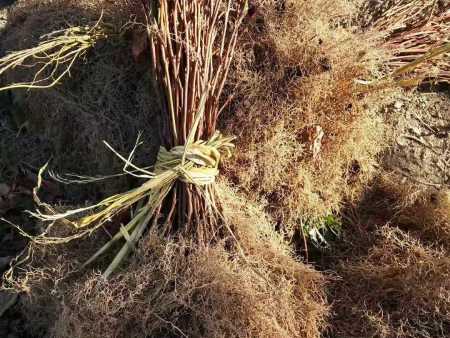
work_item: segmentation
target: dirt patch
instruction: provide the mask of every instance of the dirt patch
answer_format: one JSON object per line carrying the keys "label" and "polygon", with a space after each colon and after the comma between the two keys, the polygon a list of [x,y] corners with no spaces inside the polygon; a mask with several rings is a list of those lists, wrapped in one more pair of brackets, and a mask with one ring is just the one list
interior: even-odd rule
{"label": "dirt patch", "polygon": [[450,97],[444,94],[426,93],[409,93],[400,97],[390,106],[392,113],[390,117],[394,135],[395,142],[385,158],[385,168],[399,173],[401,177],[416,183],[441,189],[450,187]]}

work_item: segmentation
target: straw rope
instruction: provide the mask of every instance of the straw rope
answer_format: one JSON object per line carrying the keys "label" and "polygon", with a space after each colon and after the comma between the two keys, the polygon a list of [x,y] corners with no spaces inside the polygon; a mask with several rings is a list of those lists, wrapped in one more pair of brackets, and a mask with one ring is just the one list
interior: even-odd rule
{"label": "straw rope", "polygon": [[175,146],[169,152],[163,147],[160,148],[155,166],[155,172],[163,172],[167,170],[171,170],[176,172],[180,181],[198,186],[202,186],[214,183],[219,173],[218,166],[222,157],[221,152],[224,153],[226,158],[231,157],[231,152],[234,147],[232,143],[233,137],[224,137],[217,131],[207,142],[201,140],[186,146]]}

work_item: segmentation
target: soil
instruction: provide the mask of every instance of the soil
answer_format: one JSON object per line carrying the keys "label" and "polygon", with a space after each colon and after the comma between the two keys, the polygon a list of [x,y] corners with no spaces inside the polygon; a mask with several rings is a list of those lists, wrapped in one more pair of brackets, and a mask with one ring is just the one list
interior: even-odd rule
{"label": "soil", "polygon": [[[1,142],[0,159],[0,217],[7,217],[12,220],[23,219],[23,207],[33,204],[29,195],[14,195],[10,194],[13,180],[13,176],[17,176],[19,169],[18,158],[27,158],[27,154],[21,153],[16,151],[20,143],[34,143],[28,135],[18,137],[11,120],[10,112],[12,104],[11,97],[9,93],[0,92],[0,138]],[[15,305],[19,298],[16,294],[0,291],[0,336],[6,338],[13,338],[24,337],[21,327],[23,322],[22,315]],[[26,246],[26,241],[22,238],[13,230],[2,222],[0,225],[0,275],[7,270],[11,261]],[[7,22],[8,7],[14,3],[14,0],[0,0],[0,41],[2,38],[3,30]],[[33,148],[24,145],[23,150],[28,149],[30,155]],[[0,56],[6,52],[0,48]]]}
{"label": "soil", "polygon": [[395,136],[395,141],[385,158],[385,166],[387,170],[392,170],[398,173],[406,179],[411,180],[416,183],[441,189],[450,187],[450,140],[449,136],[450,130],[450,90],[446,93],[424,93],[418,92],[405,94],[397,98],[389,108],[391,112],[388,117],[391,121]]}

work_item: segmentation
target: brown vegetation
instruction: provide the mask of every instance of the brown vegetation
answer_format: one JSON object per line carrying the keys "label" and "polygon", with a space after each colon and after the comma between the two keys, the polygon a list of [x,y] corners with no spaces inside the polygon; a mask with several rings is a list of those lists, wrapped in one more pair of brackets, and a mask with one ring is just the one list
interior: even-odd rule
{"label": "brown vegetation", "polygon": [[260,199],[280,223],[290,226],[296,225],[301,219],[317,218],[338,211],[343,198],[355,198],[373,174],[376,155],[384,148],[384,120],[369,111],[367,104],[380,104],[358,93],[354,80],[376,72],[377,54],[370,44],[370,40],[364,40],[343,26],[350,22],[352,10],[347,1],[329,3],[325,1],[287,1],[281,8],[276,1],[265,1],[263,5],[255,3],[255,13],[247,24],[246,31],[242,33],[241,49],[230,81],[236,98],[223,125],[231,133],[237,133],[239,150],[231,164],[227,164],[228,176],[253,199]]}
{"label": "brown vegetation", "polygon": [[[158,111],[154,93],[151,92],[148,73],[135,64],[131,55],[126,49],[129,39],[125,36],[123,41],[106,41],[97,45],[82,62],[75,64],[71,72],[71,76],[54,88],[33,91],[15,90],[12,94],[17,102],[18,110],[13,113],[21,118],[17,127],[26,122],[28,131],[41,137],[51,143],[53,156],[51,166],[61,172],[74,172],[90,175],[119,173],[123,165],[101,142],[105,139],[117,150],[123,153],[130,151],[140,130],[149,130],[143,137],[146,142],[140,154],[138,151],[136,163],[155,161],[159,143],[158,130],[156,120]],[[98,20],[104,8],[103,21],[110,22],[125,23],[129,18],[128,12],[123,8],[125,1],[110,2],[74,1],[19,1],[11,12],[5,37],[1,42],[3,50],[12,50],[30,48],[36,44],[40,35],[69,26],[81,25]],[[92,187],[71,187],[72,193],[78,191],[81,197],[91,196],[96,193],[108,194],[126,186],[125,178]],[[5,74],[5,83],[29,81],[31,75],[29,71],[19,68]],[[39,166],[50,158],[42,156]]]}
{"label": "brown vegetation", "polygon": [[128,267],[106,282],[100,275],[93,273],[81,278],[74,270],[76,263],[88,255],[96,245],[98,238],[80,246],[72,244],[48,251],[41,248],[35,248],[34,261],[29,267],[25,278],[30,286],[30,297],[23,302],[23,310],[29,317],[29,332],[37,332],[47,325],[54,337],[145,337],[149,336],[234,337],[318,337],[325,325],[325,319],[328,311],[324,291],[325,279],[322,274],[293,258],[290,248],[272,228],[267,218],[258,206],[252,205],[221,184],[221,196],[228,207],[224,214],[239,243],[239,249],[229,251],[236,242],[230,237],[211,247],[194,245],[189,241],[166,242],[153,232],[143,241]]}
{"label": "brown vegetation", "polygon": [[392,210],[392,221],[402,229],[414,233],[424,241],[433,246],[441,246],[449,250],[450,246],[450,190],[445,188],[438,190],[436,188],[423,186],[419,184],[407,181],[400,184],[396,183],[401,179],[398,175],[390,174],[383,177],[379,182],[380,188],[385,194],[385,198],[392,202],[391,206]]}
{"label": "brown vegetation", "polygon": [[333,288],[334,308],[337,314],[333,320],[333,332],[341,337],[446,337],[449,331],[450,319],[450,287],[449,283],[450,261],[446,252],[440,249],[425,246],[416,239],[399,229],[387,226],[382,228],[377,235],[374,244],[366,256],[341,262],[337,268],[337,272],[343,279]]}
{"label": "brown vegetation", "polygon": [[348,337],[447,337],[450,327],[450,286],[449,281],[450,265],[448,241],[448,235],[450,220],[450,208],[448,202],[448,191],[437,191],[406,182],[397,175],[386,174],[376,180],[370,192],[355,211],[347,213],[350,221],[341,243],[336,246],[333,253],[335,264],[332,269],[342,278],[331,286],[331,298],[334,299],[331,336]]}

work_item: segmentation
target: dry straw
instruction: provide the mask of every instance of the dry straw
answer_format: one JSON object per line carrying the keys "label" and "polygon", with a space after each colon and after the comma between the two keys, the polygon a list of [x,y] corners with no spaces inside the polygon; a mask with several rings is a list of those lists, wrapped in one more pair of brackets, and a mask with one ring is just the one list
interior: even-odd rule
{"label": "dry straw", "polygon": [[32,80],[28,82],[13,83],[4,87],[0,87],[0,91],[22,88],[34,89],[51,88],[60,82],[65,76],[69,75],[72,68],[76,61],[83,57],[98,41],[107,38],[105,26],[102,22],[102,16],[93,26],[73,27],[52,32],[39,37],[41,41],[38,46],[29,49],[11,52],[2,58],[0,58],[0,75],[6,72],[19,67],[37,69]]}

